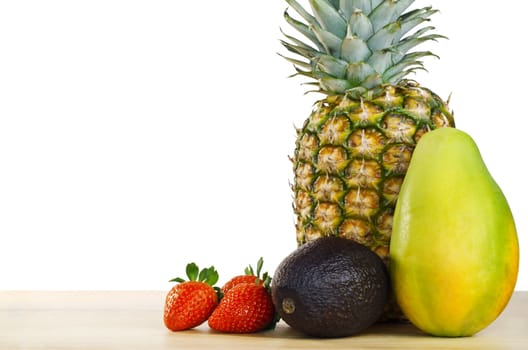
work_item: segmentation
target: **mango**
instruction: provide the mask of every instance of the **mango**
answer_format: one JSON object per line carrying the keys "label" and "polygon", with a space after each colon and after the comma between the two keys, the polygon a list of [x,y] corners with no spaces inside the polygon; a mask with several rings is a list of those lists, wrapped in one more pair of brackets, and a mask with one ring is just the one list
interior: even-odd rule
{"label": "mango", "polygon": [[473,139],[465,132],[452,128],[440,128],[425,134],[419,141],[413,155],[396,204],[390,247],[391,262],[390,271],[393,288],[397,301],[405,315],[419,329],[434,336],[455,337],[470,336],[482,330],[494,321],[506,306],[515,288],[519,262],[519,246],[514,220],[505,196],[489,172]]}

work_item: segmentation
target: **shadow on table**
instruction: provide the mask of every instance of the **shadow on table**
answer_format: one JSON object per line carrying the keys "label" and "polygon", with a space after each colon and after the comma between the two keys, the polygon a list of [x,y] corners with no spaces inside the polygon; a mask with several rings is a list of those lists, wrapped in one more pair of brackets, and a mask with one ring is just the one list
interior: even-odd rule
{"label": "shadow on table", "polygon": [[[385,336],[400,337],[422,337],[426,336],[425,334],[409,323],[378,323],[358,334],[350,337],[376,337],[381,335]],[[283,322],[280,322],[275,329],[255,333],[245,334],[237,334],[237,336],[241,336],[257,338],[286,338],[293,339],[297,338],[302,339],[340,339],[338,338],[321,338],[308,336],[292,328]],[[224,334],[228,337],[230,334],[218,332],[210,329],[203,329],[191,330],[188,332],[206,333],[220,335]]]}

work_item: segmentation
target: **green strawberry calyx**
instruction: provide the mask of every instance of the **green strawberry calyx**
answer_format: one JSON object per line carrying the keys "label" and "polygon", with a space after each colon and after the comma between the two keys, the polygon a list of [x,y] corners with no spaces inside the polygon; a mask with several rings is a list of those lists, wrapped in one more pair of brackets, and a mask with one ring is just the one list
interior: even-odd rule
{"label": "green strawberry calyx", "polygon": [[256,267],[257,265],[256,273],[252,266],[248,265],[249,266],[244,269],[245,275],[251,276],[255,276],[255,283],[258,284],[262,284],[269,292],[269,290],[271,283],[271,278],[267,271],[261,277],[261,273],[263,265],[263,259],[261,256],[258,261]]}
{"label": "green strawberry calyx", "polygon": [[222,294],[220,288],[215,286],[219,279],[219,275],[213,265],[207,268],[200,269],[196,263],[193,262],[186,265],[186,273],[188,280],[178,277],[174,278],[168,281],[181,283],[189,281],[193,281],[202,282],[207,284],[213,288],[217,294],[219,301],[222,297]]}

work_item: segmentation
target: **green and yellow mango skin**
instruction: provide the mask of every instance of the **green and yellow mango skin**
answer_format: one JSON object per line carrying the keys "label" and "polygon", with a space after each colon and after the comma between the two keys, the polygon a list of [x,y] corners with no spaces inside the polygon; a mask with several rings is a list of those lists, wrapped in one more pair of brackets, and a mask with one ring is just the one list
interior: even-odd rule
{"label": "green and yellow mango skin", "polygon": [[391,262],[390,270],[395,295],[403,312],[416,327],[431,335],[450,337],[470,336],[482,330],[495,320],[508,303],[516,284],[519,259],[518,239],[512,214],[504,195],[490,174],[473,139],[462,131],[452,128],[440,128],[425,134],[418,143],[413,155],[397,201],[390,246]]}

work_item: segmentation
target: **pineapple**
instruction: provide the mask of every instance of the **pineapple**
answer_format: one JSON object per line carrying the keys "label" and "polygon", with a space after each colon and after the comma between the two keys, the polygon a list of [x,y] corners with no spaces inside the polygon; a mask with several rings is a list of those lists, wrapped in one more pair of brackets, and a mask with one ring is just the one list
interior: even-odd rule
{"label": "pineapple", "polygon": [[[309,43],[284,33],[286,40],[280,41],[294,57],[284,57],[295,66],[296,75],[306,76],[324,97],[316,103],[311,115],[297,132],[296,148],[293,156],[294,180],[293,185],[297,240],[299,245],[324,236],[340,236],[352,239],[370,248],[389,265],[389,243],[391,234],[393,213],[400,188],[416,143],[423,134],[437,127],[454,127],[454,120],[447,103],[430,90],[406,78],[410,73],[423,68],[422,58],[435,55],[428,51],[412,51],[418,44],[445,37],[430,32],[435,28],[423,25],[437,11],[429,7],[409,9],[414,0],[308,0],[312,14],[294,0],[285,0],[298,15],[296,20],[286,10],[284,14],[286,22],[307,39]],[[400,318],[396,310],[391,317]]]}

